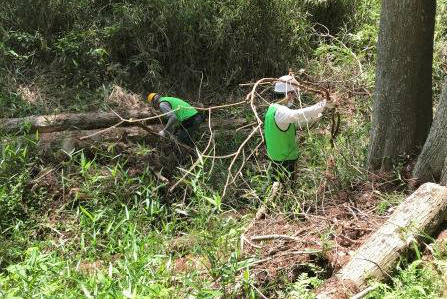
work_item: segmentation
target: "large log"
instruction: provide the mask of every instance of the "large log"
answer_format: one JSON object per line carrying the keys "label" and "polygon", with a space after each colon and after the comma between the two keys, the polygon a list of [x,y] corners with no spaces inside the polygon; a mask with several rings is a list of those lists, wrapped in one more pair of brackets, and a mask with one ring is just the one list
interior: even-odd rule
{"label": "large log", "polygon": [[76,150],[92,148],[105,143],[106,142],[115,142],[132,140],[133,141],[144,141],[149,142],[158,140],[158,136],[149,134],[144,129],[137,127],[118,127],[107,130],[91,130],[67,131],[47,133],[43,133],[39,135],[38,147],[42,156],[47,157],[52,157],[55,155],[63,157],[65,154]]}
{"label": "large log", "polygon": [[368,279],[380,280],[388,276],[393,269],[400,255],[404,254],[411,249],[413,244],[420,240],[419,236],[432,233],[441,223],[447,217],[447,188],[433,183],[426,183],[418,189],[403,202],[399,205],[395,211],[381,228],[375,233],[355,252],[348,264],[344,267],[336,274],[335,279],[322,288],[317,296],[318,299],[328,299],[343,298],[360,291],[366,288]]}
{"label": "large log", "polygon": [[[19,132],[26,128],[28,132],[33,132],[46,133],[70,130],[87,130],[105,128],[115,125],[122,120],[113,112],[91,112],[89,113],[69,113],[52,115],[32,116],[21,118],[0,119],[0,131],[10,133]],[[213,128],[236,128],[248,124],[246,120],[242,119],[221,120],[213,118],[212,123]],[[129,110],[125,111],[120,111],[119,115],[125,119],[140,119],[154,117],[154,113],[149,110]],[[150,125],[161,124],[161,118],[155,118],[144,122]],[[132,123],[123,123],[123,125],[132,125]],[[203,124],[205,127],[209,124]]]}
{"label": "large log", "polygon": [[[63,157],[67,153],[82,149],[92,149],[102,144],[106,143],[134,141],[139,141],[147,143],[156,142],[162,140],[169,142],[176,143],[169,138],[164,138],[155,133],[163,127],[155,124],[151,126],[117,127],[103,129],[89,130],[67,131],[44,133],[39,134],[39,139],[38,146],[40,153],[43,157],[54,157],[55,153],[59,157]],[[224,121],[216,124],[211,129],[216,129],[218,134],[234,134],[237,123],[227,121]],[[182,144],[177,144],[189,152],[195,153],[195,151]],[[202,124],[202,130],[205,131],[208,129],[208,124]],[[247,131],[249,127],[242,130]]]}
{"label": "large log", "polygon": [[[68,113],[51,115],[31,116],[20,118],[0,119],[0,130],[11,133],[20,131],[27,127],[28,132],[36,132],[45,133],[69,130],[85,130],[103,128],[112,126],[120,122],[120,118],[113,112],[90,112],[88,113]],[[126,119],[136,119],[147,118],[153,116],[152,112],[148,110],[128,110],[126,111],[120,111],[119,114]],[[160,119],[154,119],[151,123],[160,123]]]}

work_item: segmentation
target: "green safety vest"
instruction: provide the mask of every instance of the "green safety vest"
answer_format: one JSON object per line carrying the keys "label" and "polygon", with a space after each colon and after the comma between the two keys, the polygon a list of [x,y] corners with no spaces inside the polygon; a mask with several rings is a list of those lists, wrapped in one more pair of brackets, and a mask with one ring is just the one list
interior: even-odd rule
{"label": "green safety vest", "polygon": [[181,122],[197,114],[198,112],[197,110],[188,103],[178,98],[172,97],[161,97],[159,102],[166,102],[170,104],[171,108],[179,121]]}
{"label": "green safety vest", "polygon": [[295,140],[296,134],[296,128],[295,123],[291,123],[285,131],[281,130],[277,125],[275,119],[275,114],[277,110],[280,105],[276,104],[271,104],[266,113],[264,123],[264,134],[267,148],[267,152],[270,159],[274,161],[279,161],[296,160],[299,155],[298,147]]}

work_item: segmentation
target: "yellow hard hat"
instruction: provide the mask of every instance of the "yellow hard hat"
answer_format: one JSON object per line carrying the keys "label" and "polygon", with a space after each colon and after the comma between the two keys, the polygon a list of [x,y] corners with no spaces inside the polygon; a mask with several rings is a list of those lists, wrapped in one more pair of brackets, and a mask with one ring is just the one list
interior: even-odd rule
{"label": "yellow hard hat", "polygon": [[152,101],[155,97],[157,94],[158,93],[149,93],[147,96],[147,100],[149,103],[152,102]]}

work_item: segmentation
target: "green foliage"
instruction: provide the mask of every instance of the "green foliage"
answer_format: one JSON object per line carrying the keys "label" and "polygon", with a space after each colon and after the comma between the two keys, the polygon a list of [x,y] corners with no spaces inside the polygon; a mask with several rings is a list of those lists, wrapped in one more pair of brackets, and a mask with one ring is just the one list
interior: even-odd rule
{"label": "green foliage", "polygon": [[358,5],[355,1],[345,0],[305,0],[304,3],[306,6],[306,10],[309,14],[312,21],[323,26],[328,29],[331,34],[335,34],[344,26],[348,23],[351,18],[355,13]]}
{"label": "green foliage", "polygon": [[[223,199],[222,192],[228,172],[229,160],[204,158],[173,193],[167,192],[167,184],[156,179],[145,158],[157,150],[146,145],[135,145],[135,153],[117,150],[114,145],[99,147],[93,156],[81,151],[70,153],[66,161],[55,164],[44,163],[37,158],[35,138],[13,137],[2,137],[0,168],[0,244],[0,293],[2,297],[95,298],[259,298],[259,291],[271,298],[314,298],[313,291],[323,280],[303,272],[294,280],[285,277],[268,285],[258,285],[251,269],[255,257],[244,256],[240,249],[240,237],[256,208],[265,201],[271,190],[272,176],[262,148],[251,157]],[[180,0],[96,1],[18,1],[6,0],[0,15],[0,79],[0,117],[30,114],[42,107],[22,100],[16,87],[23,82],[52,85],[46,90],[53,98],[48,113],[54,108],[73,111],[97,108],[102,101],[90,99],[103,93],[113,81],[137,90],[149,89],[189,92],[195,96],[200,85],[203,97],[215,103],[226,100],[218,91],[232,92],[237,83],[261,77],[282,75],[291,67],[304,67],[315,76],[338,84],[329,86],[341,94],[372,87],[373,82],[379,1],[309,0],[304,2],[287,0],[219,1]],[[314,127],[301,133],[301,158],[298,167],[298,179],[294,184],[287,182],[281,196],[268,203],[268,214],[294,220],[303,212],[303,207],[315,206],[359,185],[367,179],[368,173],[364,166],[369,131],[370,95],[355,95],[342,99],[341,131],[332,149],[329,137],[330,119],[325,118]],[[416,262],[407,267],[402,264],[391,284],[383,284],[368,298],[434,298],[440,294],[443,280],[437,270],[445,268],[445,251],[439,250],[434,264]],[[246,138],[243,132],[229,137],[216,135],[216,154],[229,154]],[[400,192],[382,194],[377,210],[383,212],[404,197]],[[253,120],[253,116],[243,109],[225,111],[224,117],[246,117]],[[330,228],[320,237],[324,247],[332,246]],[[438,49],[435,67],[438,76],[442,68],[442,56]],[[440,18],[437,38],[442,42],[443,22]],[[169,170],[180,176],[191,166],[187,162],[182,171]],[[253,140],[247,147],[254,148],[260,140]],[[242,166],[239,159],[232,170]],[[316,21],[330,30],[314,25]]]}
{"label": "green foliage", "polygon": [[380,214],[385,214],[390,211],[388,210],[391,208],[398,205],[399,204],[405,199],[405,195],[401,193],[397,192],[395,193],[390,193],[384,194],[380,196],[381,200],[377,207],[377,212]]}
{"label": "green foliage", "polygon": [[426,263],[421,260],[416,260],[408,265],[406,268],[398,268],[397,276],[393,277],[392,285],[390,286],[381,283],[377,289],[366,297],[370,299],[377,298],[389,299],[394,298],[411,299],[424,298],[442,298],[442,293],[444,290],[445,284],[439,272],[433,267],[434,265],[430,263]]}
{"label": "green foliage", "polygon": [[137,90],[173,90],[192,93],[195,97],[200,87],[207,93],[233,89],[238,83],[265,76],[278,76],[286,72],[289,67],[295,66],[302,67],[302,62],[310,53],[315,44],[311,34],[313,22],[321,21],[329,27],[340,28],[346,23],[364,2],[358,3],[342,0],[297,2],[288,0],[222,1],[143,0],[133,1],[65,1],[61,0],[43,1],[20,1],[6,0],[0,16],[0,32],[3,38],[0,47],[0,54],[6,67],[21,70],[16,74],[24,81],[28,81],[44,69],[63,77],[65,86],[76,86],[93,90],[113,80]]}
{"label": "green foliage", "polygon": [[301,299],[313,299],[317,296],[310,290],[317,288],[321,284],[321,280],[315,277],[308,277],[307,273],[302,273],[299,277],[296,282],[292,283],[289,287],[288,294],[278,297],[284,299],[300,298]]}

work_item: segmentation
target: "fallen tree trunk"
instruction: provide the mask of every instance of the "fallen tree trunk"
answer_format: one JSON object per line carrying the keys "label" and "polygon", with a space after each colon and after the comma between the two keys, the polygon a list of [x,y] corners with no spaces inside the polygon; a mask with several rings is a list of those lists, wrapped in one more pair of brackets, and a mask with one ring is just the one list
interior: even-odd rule
{"label": "fallen tree trunk", "polygon": [[[148,134],[144,129],[137,127],[117,127],[105,131],[99,130],[61,131],[63,132],[42,133],[39,137],[38,146],[42,156],[46,157],[50,157],[56,154],[65,154],[76,150],[92,148],[106,142],[113,142],[126,141],[130,140],[135,141],[143,140],[147,142],[155,141],[159,138],[155,135]],[[93,137],[85,138],[91,135]]]}
{"label": "fallen tree trunk", "polygon": [[411,250],[412,246],[422,236],[433,232],[447,216],[447,188],[433,183],[426,183],[418,189],[403,202],[399,206],[383,226],[366,241],[355,253],[348,264],[341,269],[339,273],[336,274],[335,279],[331,281],[318,292],[317,299],[329,299],[342,298],[359,292],[367,287],[367,279],[381,280],[385,277],[389,277],[389,274],[393,269],[398,258],[407,251]]}
{"label": "fallen tree trunk", "polygon": [[[115,113],[109,112],[91,112],[87,113],[68,113],[52,115],[32,116],[22,118],[0,119],[0,130],[10,133],[19,132],[26,128],[28,132],[34,132],[45,133],[69,130],[86,130],[110,127],[120,122],[121,120]],[[136,119],[147,118],[153,116],[152,112],[148,110],[128,110],[126,111],[120,111],[119,114],[126,119]],[[160,123],[160,119],[153,119],[151,123]]]}
{"label": "fallen tree trunk", "polygon": [[[164,138],[155,133],[163,127],[152,125],[154,126],[117,127],[106,129],[67,131],[44,133],[40,134],[38,145],[40,153],[43,157],[54,157],[55,154],[63,156],[70,152],[82,149],[92,149],[102,144],[106,143],[134,141],[138,141],[148,143],[160,141]],[[224,122],[216,125],[216,129],[220,131],[217,133],[230,134],[234,134],[235,129],[230,126],[228,130],[224,127],[229,122]],[[196,153],[193,149],[184,148],[186,145],[178,145],[189,152]],[[208,129],[208,124],[202,124],[202,130],[205,131]],[[169,139],[169,142],[175,143],[175,140]],[[251,128],[244,128],[245,131]]]}
{"label": "fallen tree trunk", "polygon": [[[31,133],[33,132],[46,133],[70,130],[87,130],[105,128],[118,124],[121,120],[115,113],[109,112],[91,112],[89,113],[72,113],[52,115],[32,116],[22,118],[0,119],[0,131],[11,133],[23,131],[26,127],[26,131]],[[125,111],[120,111],[119,114],[123,119],[140,119],[154,117],[154,113],[149,110],[129,110]],[[212,119],[212,126],[217,128],[222,127],[227,127],[236,128],[247,124],[246,120],[242,119],[222,120]],[[155,118],[143,122],[150,125],[161,124],[161,118]],[[123,125],[132,125],[132,123],[125,122]],[[209,126],[206,122],[204,125]]]}

